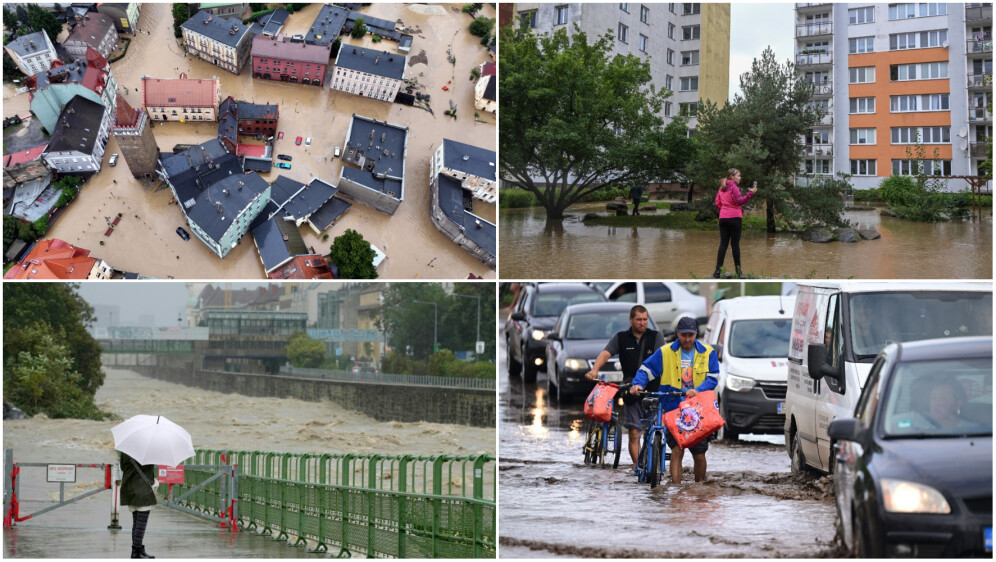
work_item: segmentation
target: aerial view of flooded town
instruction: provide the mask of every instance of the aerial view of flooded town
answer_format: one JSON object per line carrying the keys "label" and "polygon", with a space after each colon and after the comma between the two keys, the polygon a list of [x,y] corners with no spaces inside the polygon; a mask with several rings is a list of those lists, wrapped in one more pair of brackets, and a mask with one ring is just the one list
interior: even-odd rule
{"label": "aerial view of flooded town", "polygon": [[496,132],[494,8],[491,4],[458,5],[358,4],[95,4],[64,9],[60,4],[4,5],[4,123],[5,279],[159,278],[166,279],[494,278],[496,265]]}

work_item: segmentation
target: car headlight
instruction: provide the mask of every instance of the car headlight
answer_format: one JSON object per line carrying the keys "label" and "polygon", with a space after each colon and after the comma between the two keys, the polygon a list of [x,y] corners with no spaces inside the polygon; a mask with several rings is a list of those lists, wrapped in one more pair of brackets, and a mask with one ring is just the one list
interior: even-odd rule
{"label": "car headlight", "polygon": [[574,358],[568,358],[565,363],[566,369],[575,371],[588,370],[588,362],[586,359]]}
{"label": "car headlight", "polygon": [[726,388],[732,391],[739,392],[747,392],[753,389],[756,383],[753,379],[734,375],[727,375],[726,380]]}
{"label": "car headlight", "polygon": [[534,329],[531,334],[532,338],[535,340],[541,340],[544,338],[545,334],[544,330]]}
{"label": "car headlight", "polygon": [[886,510],[890,512],[905,513],[924,513],[947,514],[951,512],[949,505],[940,492],[928,486],[912,482],[893,479],[882,479],[881,484],[883,501]]}

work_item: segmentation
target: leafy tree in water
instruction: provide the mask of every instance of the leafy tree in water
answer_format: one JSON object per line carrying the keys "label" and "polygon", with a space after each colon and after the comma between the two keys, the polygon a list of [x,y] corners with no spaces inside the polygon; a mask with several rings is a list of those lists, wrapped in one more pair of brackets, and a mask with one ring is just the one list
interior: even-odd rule
{"label": "leafy tree in water", "polygon": [[351,37],[355,39],[359,39],[363,37],[367,31],[367,27],[364,18],[360,17],[355,20],[354,25],[351,32]]}
{"label": "leafy tree in water", "polygon": [[348,229],[345,233],[337,237],[333,241],[329,258],[335,264],[339,271],[339,279],[375,279],[378,275],[373,265],[373,261],[376,255],[371,245],[365,240],[361,234],[352,229]]}
{"label": "leafy tree in water", "polygon": [[[101,348],[85,329],[94,321],[93,308],[76,293],[78,285],[70,283],[23,283],[4,287],[3,296],[3,344],[4,395],[28,413],[29,403],[19,401],[31,398],[31,402],[50,416],[93,417],[99,415],[95,407],[88,409],[95,393],[105,380],[100,360]],[[39,365],[51,367],[53,377],[57,379],[56,390],[50,390],[38,381]],[[62,346],[67,351],[64,355],[54,348]],[[66,402],[67,408],[59,409],[59,402]],[[27,391],[20,387],[22,378]]]}
{"label": "leafy tree in water", "polygon": [[462,12],[469,14],[473,16],[482,9],[483,5],[482,3],[471,3],[469,4],[464,4],[462,7]]}
{"label": "leafy tree in water", "polygon": [[664,125],[660,116],[663,101],[669,94],[654,87],[648,62],[632,55],[608,56],[615,39],[608,33],[589,44],[587,35],[576,28],[573,37],[563,28],[539,38],[521,25],[516,29],[502,29],[500,88],[503,110],[499,117],[500,171],[507,184],[533,193],[546,210],[547,220],[562,220],[566,208],[591,192],[607,187],[625,186],[665,175],[660,166],[667,156],[667,149],[662,143]]}
{"label": "leafy tree in water", "polygon": [[53,44],[57,44],[57,36],[61,33],[63,26],[58,21],[55,15],[35,4],[28,4],[28,25],[37,31],[44,31]]}
{"label": "leafy tree in water", "polygon": [[[665,175],[657,179],[668,182],[678,182],[687,181],[691,174],[693,164],[696,158],[698,146],[694,136],[690,138],[687,133],[688,129],[688,117],[684,115],[678,115],[664,128],[662,144],[668,148],[662,165]],[[692,201],[694,189],[690,186],[688,194],[688,203]]]}
{"label": "leafy tree in water", "polygon": [[326,349],[324,343],[320,341],[312,339],[303,332],[295,332],[289,339],[286,349],[287,356],[292,365],[296,367],[315,368],[321,367],[325,361],[326,355]]}
{"label": "leafy tree in water", "polygon": [[44,215],[32,223],[32,229],[34,233],[36,238],[42,237],[47,231],[49,227],[49,223],[48,216]]}
{"label": "leafy tree in water", "polygon": [[495,23],[495,19],[482,16],[476,18],[470,23],[469,28],[470,33],[476,36],[483,37],[489,35]]}
{"label": "leafy tree in water", "polygon": [[188,5],[185,3],[176,3],[172,5],[172,11],[174,26],[174,35],[178,38],[182,36],[182,32],[181,27],[190,17]]}
{"label": "leafy tree in water", "polygon": [[767,47],[759,59],[754,59],[751,70],[740,76],[741,90],[730,103],[721,107],[709,101],[701,105],[696,135],[699,145],[698,158],[693,175],[697,184],[715,193],[730,167],[741,170],[744,189],[756,180],[760,188],[753,199],[766,207],[767,232],[775,232],[775,216],[779,214],[791,220],[797,216],[800,209],[793,204],[794,179],[802,163],[802,144],[798,140],[819,122],[820,114],[816,108],[807,104],[814,86],[797,74],[792,62],[778,63],[772,50]]}

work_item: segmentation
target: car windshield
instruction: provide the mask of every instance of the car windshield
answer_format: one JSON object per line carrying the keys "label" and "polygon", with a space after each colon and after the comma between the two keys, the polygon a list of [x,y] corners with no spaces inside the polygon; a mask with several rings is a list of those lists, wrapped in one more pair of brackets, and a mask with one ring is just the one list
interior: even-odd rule
{"label": "car windshield", "polygon": [[894,438],[939,438],[971,435],[972,436],[992,436],[993,399],[992,388],[992,357],[910,362],[898,364],[891,379],[882,426],[883,435]]}
{"label": "car windshield", "polygon": [[778,319],[743,320],[733,322],[731,327],[729,348],[727,352],[732,356],[743,358],[762,358],[787,357],[791,332],[791,319]]}
{"label": "car windshield", "polygon": [[879,353],[888,343],[912,341],[936,338],[970,336],[992,336],[992,292],[945,291],[903,292],[857,294],[850,298],[850,334],[852,350],[858,359],[870,359]]}
{"label": "car windshield", "polygon": [[585,340],[589,339],[608,340],[616,333],[630,328],[628,309],[612,313],[598,312],[575,314],[570,316],[566,332],[566,340]]}
{"label": "car windshield", "polygon": [[604,297],[593,291],[590,292],[538,294],[533,301],[532,306],[532,316],[559,316],[567,306],[575,304],[580,304],[600,302],[604,302]]}

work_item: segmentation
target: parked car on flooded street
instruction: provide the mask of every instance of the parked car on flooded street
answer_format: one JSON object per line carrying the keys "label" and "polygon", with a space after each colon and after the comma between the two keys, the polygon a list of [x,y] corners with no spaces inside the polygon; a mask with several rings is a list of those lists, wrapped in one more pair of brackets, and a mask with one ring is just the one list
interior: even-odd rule
{"label": "parked car on flooded street", "polygon": [[839,418],[829,424],[828,433],[835,444],[834,482],[839,531],[838,536],[853,554],[860,557],[992,557],[992,432],[993,398],[992,390],[993,340],[990,336],[925,340],[889,345],[876,357],[852,418]]}

